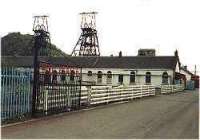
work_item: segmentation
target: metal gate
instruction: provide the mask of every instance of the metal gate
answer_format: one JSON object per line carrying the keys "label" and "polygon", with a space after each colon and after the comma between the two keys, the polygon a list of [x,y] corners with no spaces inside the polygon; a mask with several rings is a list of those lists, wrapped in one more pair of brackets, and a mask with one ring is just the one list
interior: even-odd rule
{"label": "metal gate", "polygon": [[13,122],[17,120],[25,119],[25,117],[29,117],[31,113],[31,100],[32,96],[31,91],[31,71],[29,68],[25,68],[19,67],[18,68],[14,67],[2,66],[1,69],[1,115],[1,119],[2,123],[7,123],[11,121],[13,121]]}
{"label": "metal gate", "polygon": [[77,109],[79,109],[80,105],[81,91],[81,70],[80,68],[70,67],[63,65],[56,66],[45,62],[40,62],[39,67],[39,71],[37,83],[36,106],[36,113],[42,115],[49,115],[49,114],[62,112],[69,111]]}

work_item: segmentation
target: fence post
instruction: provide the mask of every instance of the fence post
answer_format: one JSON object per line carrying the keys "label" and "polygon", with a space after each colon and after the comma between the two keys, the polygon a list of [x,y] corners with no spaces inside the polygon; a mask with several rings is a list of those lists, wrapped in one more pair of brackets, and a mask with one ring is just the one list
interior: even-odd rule
{"label": "fence post", "polygon": [[91,103],[91,93],[92,91],[91,86],[89,87],[87,87],[87,91],[88,95],[87,100],[88,98],[87,103],[89,107]]}
{"label": "fence post", "polygon": [[48,109],[48,90],[44,90],[44,95],[45,95],[44,99],[45,111],[45,115],[47,115]]}
{"label": "fence post", "polygon": [[172,84],[171,86],[171,90],[172,94],[174,92],[174,88]]}
{"label": "fence post", "polygon": [[140,85],[141,87],[141,94],[140,99],[143,95],[142,94],[142,85]]}
{"label": "fence post", "polygon": [[107,94],[107,105],[109,102],[109,90],[108,86],[106,90]]}
{"label": "fence post", "polygon": [[182,84],[181,87],[181,91],[185,90],[184,89],[184,84]]}
{"label": "fence post", "polygon": [[133,86],[131,92],[132,90],[132,94],[130,95],[132,95],[131,100],[133,100],[134,94],[134,89]]}
{"label": "fence post", "polygon": [[79,92],[79,103],[78,104],[80,109],[81,105],[81,95],[82,81],[82,66],[80,69],[80,73],[79,82],[80,86],[79,89],[80,87]]}
{"label": "fence post", "polygon": [[27,108],[28,112],[31,110],[30,103],[31,91],[32,93],[31,86],[31,71],[28,71],[27,74],[28,74],[27,81],[29,82],[28,85],[28,96],[26,97],[27,99],[28,107]]}
{"label": "fence post", "polygon": [[123,86],[121,91],[120,89],[120,96],[122,102],[123,100],[122,95],[122,91],[124,87]]}
{"label": "fence post", "polygon": [[39,68],[38,64],[39,66],[38,61],[38,56],[40,44],[40,37],[41,39],[40,35],[36,36],[35,37],[34,52],[34,63],[33,61],[34,65],[34,75],[33,88],[32,103],[32,117],[34,117],[36,110],[36,97],[37,93],[38,81]]}

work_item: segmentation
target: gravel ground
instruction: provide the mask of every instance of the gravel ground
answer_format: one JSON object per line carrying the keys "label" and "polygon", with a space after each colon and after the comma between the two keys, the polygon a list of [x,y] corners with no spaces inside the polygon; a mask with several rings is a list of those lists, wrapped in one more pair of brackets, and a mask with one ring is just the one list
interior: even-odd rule
{"label": "gravel ground", "polygon": [[103,106],[96,107],[95,109],[85,110],[49,117],[45,117],[41,119],[33,121],[23,123],[16,125],[1,128],[2,130],[2,138],[18,138],[22,139],[35,138],[81,138],[92,138],[101,139],[106,138],[110,139],[129,138],[133,139],[136,138],[148,138],[155,139],[153,138],[178,139],[185,139],[183,138],[192,139],[197,139],[199,136],[199,94],[198,89],[194,91],[186,91],[174,94],[166,95],[158,95],[154,97],[148,97],[131,101],[127,103],[119,104],[111,104]]}

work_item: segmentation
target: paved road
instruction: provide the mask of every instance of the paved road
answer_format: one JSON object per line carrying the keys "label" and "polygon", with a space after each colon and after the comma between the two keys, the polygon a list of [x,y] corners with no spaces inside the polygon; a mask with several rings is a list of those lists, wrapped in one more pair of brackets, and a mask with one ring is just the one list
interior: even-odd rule
{"label": "paved road", "polygon": [[73,113],[66,113],[62,115],[54,117],[46,118],[13,126],[2,128],[2,138],[71,138],[110,138],[156,138],[168,138],[166,139],[174,138],[178,139],[179,138],[183,139],[184,138],[198,138],[198,124],[199,124],[198,120],[199,114],[198,109],[199,103],[198,90],[194,91],[187,91],[182,93],[178,93],[169,95],[159,95],[155,97],[149,97],[141,99],[134,100],[130,102],[121,104],[112,104],[105,106],[101,106],[95,109],[75,112]]}

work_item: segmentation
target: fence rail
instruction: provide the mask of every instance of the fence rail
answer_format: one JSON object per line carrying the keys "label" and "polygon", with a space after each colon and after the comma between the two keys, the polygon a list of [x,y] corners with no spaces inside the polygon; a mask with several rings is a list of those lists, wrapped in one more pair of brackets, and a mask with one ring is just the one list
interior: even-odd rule
{"label": "fence rail", "polygon": [[31,99],[32,95],[31,88],[31,73],[29,69],[24,69],[9,67],[2,67],[1,70],[1,119],[2,121],[19,118],[23,117],[25,115],[29,114],[31,111]]}
{"label": "fence rail", "polygon": [[103,103],[108,103],[116,101],[130,100],[136,98],[140,98],[146,96],[151,96],[155,95],[155,87],[150,85],[135,85],[137,86],[119,87],[115,87],[107,86],[101,87],[95,86],[88,88],[84,87],[82,88],[81,99],[81,105],[95,105]]}
{"label": "fence rail", "polygon": [[174,93],[181,91],[185,90],[184,89],[184,85],[182,84],[178,84],[174,85],[162,85],[160,86],[161,90],[161,94],[165,94]]}

